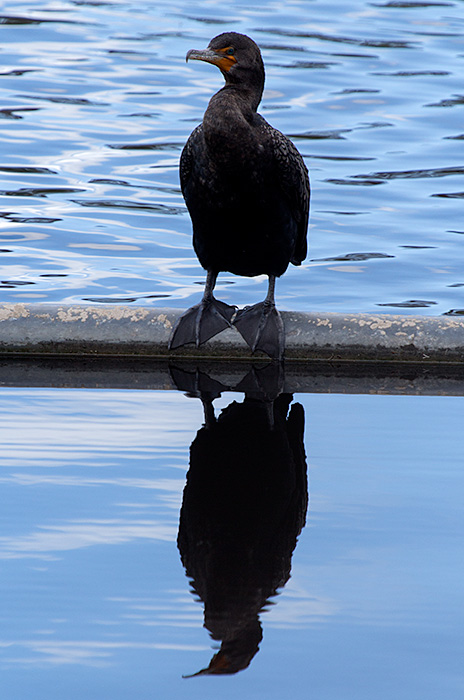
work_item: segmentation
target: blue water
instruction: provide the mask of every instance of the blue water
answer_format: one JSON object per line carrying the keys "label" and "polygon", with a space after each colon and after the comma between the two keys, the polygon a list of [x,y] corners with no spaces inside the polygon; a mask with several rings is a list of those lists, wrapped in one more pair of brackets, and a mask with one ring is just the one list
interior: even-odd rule
{"label": "blue water", "polygon": [[[265,3],[231,2],[104,1],[22,2],[12,0],[0,10],[0,259],[0,301],[121,302],[186,308],[198,299],[205,276],[192,251],[190,223],[179,188],[177,169],[180,152],[191,130],[201,119],[209,98],[222,84],[221,74],[209,65],[184,63],[187,49],[206,46],[212,36],[229,29],[250,34],[262,47],[268,77],[261,112],[272,124],[293,138],[311,171],[313,194],[308,257],[302,268],[289,270],[278,286],[278,306],[288,309],[354,312],[362,311],[440,314],[464,310],[462,184],[464,8],[461,0],[433,2],[293,1]],[[266,291],[263,278],[237,278],[224,273],[218,282],[222,299],[241,305],[258,301]]]}
{"label": "blue water", "polygon": [[[114,303],[185,307],[197,301],[205,278],[192,250],[190,221],[180,193],[177,171],[181,148],[223,79],[210,65],[184,63],[187,49],[205,47],[212,36],[227,29],[249,33],[262,47],[268,76],[261,111],[272,124],[293,138],[311,171],[313,194],[308,260],[279,281],[277,295],[280,309],[440,314],[464,311],[462,185],[464,6],[461,0],[433,2],[297,1],[262,3],[204,1],[192,3],[64,0],[60,2],[10,2],[0,10],[0,301]],[[203,626],[203,604],[192,593],[176,542],[191,445],[205,420],[200,401],[174,392],[3,388],[0,393],[0,620],[0,665],[4,700],[123,700],[161,698],[368,700],[459,698],[463,693],[462,398],[397,396],[297,395],[307,420],[304,438],[310,498],[305,524],[291,557],[291,577],[260,617],[264,636],[248,668],[234,676],[184,679],[207,666],[218,645]],[[242,306],[264,296],[265,281],[220,275],[220,298]],[[244,396],[225,394],[215,402],[216,412]]]}
{"label": "blue water", "polygon": [[[306,522],[293,553],[291,578],[261,617],[264,639],[247,669],[233,676],[182,679],[207,666],[217,646],[203,627],[203,604],[192,595],[176,544],[183,491],[189,464],[189,449],[204,421],[200,401],[174,392],[101,390],[3,389],[0,396],[0,485],[2,500],[0,525],[1,597],[0,665],[4,700],[49,700],[183,698],[296,698],[369,700],[457,698],[463,693],[463,532],[462,398],[301,394],[293,399],[303,407],[306,424],[304,439],[310,496]],[[216,401],[216,414],[233,401],[243,402],[242,394],[225,394]]]}

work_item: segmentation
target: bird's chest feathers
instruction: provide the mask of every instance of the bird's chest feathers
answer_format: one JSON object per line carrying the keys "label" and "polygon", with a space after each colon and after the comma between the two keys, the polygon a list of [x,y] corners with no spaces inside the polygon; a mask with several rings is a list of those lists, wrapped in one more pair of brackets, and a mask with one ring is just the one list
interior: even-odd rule
{"label": "bird's chest feathers", "polygon": [[217,106],[221,109],[207,110],[203,122],[203,126],[207,157],[211,167],[217,176],[223,175],[230,178],[253,179],[257,177],[262,170],[262,161],[264,153],[264,148],[260,141],[257,131],[251,119],[250,120],[233,104],[223,103]]}

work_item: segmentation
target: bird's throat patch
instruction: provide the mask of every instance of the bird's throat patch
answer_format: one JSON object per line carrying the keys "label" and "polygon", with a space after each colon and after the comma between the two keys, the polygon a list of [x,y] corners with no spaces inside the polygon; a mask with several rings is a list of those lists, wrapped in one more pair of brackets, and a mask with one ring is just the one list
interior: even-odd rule
{"label": "bird's throat patch", "polygon": [[218,57],[217,66],[222,70],[228,72],[233,65],[237,62],[236,58],[232,55],[227,55],[226,53],[228,49],[221,49],[220,52],[226,54],[222,57]]}

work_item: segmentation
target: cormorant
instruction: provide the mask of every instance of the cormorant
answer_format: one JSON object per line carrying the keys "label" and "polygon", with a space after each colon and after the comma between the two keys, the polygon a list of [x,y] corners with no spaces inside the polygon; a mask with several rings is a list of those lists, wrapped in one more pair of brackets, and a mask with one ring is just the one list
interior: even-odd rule
{"label": "cormorant", "polygon": [[[193,245],[200,263],[208,273],[202,302],[187,311],[178,322],[170,341],[171,349],[193,342],[198,346],[231,325],[236,327],[253,351],[261,350],[274,358],[281,358],[284,350],[284,333],[282,319],[274,303],[275,280],[285,272],[289,263],[300,265],[306,256],[310,190],[308,172],[300,153],[288,138],[267,123],[257,111],[263,92],[265,73],[260,49],[252,39],[242,34],[230,32],[214,37],[206,50],[190,50],[185,58],[205,61],[218,66],[225,79],[225,85],[210,101],[202,122],[191,134],[182,152],[180,166],[181,188],[193,223]],[[243,276],[269,275],[268,292],[264,302],[239,310],[215,299],[213,293],[217,277],[222,270]]]}

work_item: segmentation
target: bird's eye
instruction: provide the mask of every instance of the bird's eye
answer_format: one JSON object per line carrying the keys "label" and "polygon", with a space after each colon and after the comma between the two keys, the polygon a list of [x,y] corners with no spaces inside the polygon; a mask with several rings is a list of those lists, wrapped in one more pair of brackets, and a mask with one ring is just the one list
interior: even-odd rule
{"label": "bird's eye", "polygon": [[234,55],[234,49],[235,48],[231,47],[227,49],[226,49],[225,53],[227,54],[225,55],[230,55],[230,56]]}

